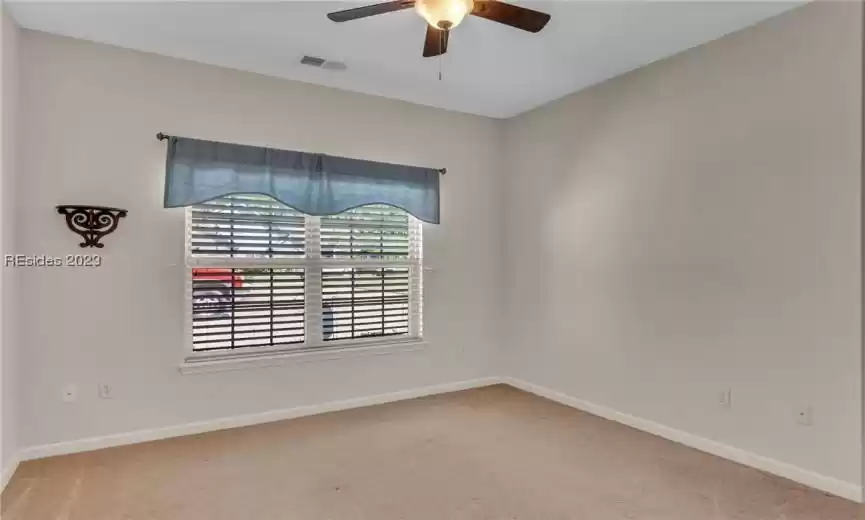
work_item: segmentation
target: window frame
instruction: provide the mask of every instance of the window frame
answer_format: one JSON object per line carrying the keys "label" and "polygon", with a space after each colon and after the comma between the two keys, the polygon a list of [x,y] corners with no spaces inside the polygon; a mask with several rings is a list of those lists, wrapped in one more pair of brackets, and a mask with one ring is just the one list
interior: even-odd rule
{"label": "window frame", "polygon": [[[281,356],[391,345],[401,346],[423,342],[423,223],[408,212],[409,256],[403,259],[325,258],[321,256],[321,217],[304,215],[304,257],[251,258],[234,258],[215,255],[193,255],[191,248],[191,222],[194,206],[187,206],[184,212],[184,309],[185,319],[184,362],[188,363]],[[193,268],[304,268],[304,341],[290,345],[245,347],[220,350],[195,350],[193,340]],[[324,341],[321,269],[330,268],[353,268],[376,268],[399,267],[408,269],[408,334],[401,335],[338,339]]]}

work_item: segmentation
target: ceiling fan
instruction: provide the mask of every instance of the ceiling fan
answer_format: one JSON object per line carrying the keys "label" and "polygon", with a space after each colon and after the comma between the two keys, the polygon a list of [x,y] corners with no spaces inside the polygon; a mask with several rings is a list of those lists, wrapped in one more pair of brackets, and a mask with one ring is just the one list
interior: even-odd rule
{"label": "ceiling fan", "polygon": [[550,20],[549,14],[495,0],[396,0],[329,13],[328,18],[335,22],[344,22],[406,9],[413,7],[428,23],[423,51],[423,57],[430,57],[444,54],[447,50],[449,34],[467,15],[473,15],[537,34]]}

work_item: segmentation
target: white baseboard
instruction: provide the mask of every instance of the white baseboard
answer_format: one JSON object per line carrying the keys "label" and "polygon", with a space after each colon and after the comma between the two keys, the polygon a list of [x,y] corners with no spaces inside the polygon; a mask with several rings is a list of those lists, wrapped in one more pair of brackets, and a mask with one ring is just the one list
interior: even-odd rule
{"label": "white baseboard", "polygon": [[783,462],[772,459],[653,422],[586,401],[516,378],[506,377],[503,382],[511,386],[586,412],[682,444],[686,446],[797,482],[822,491],[861,503],[863,502],[863,491],[861,486],[817,473]]}
{"label": "white baseboard", "polygon": [[502,382],[501,378],[491,377],[417,388],[388,393],[284,409],[151,429],[36,446],[23,449],[20,453],[19,459],[23,461],[151,441],[259,424],[313,415],[374,405],[498,384]]}
{"label": "white baseboard", "polygon": [[6,486],[9,482],[14,474],[19,464],[20,457],[16,454],[8,464],[4,467],[0,473],[0,493],[2,493]]}

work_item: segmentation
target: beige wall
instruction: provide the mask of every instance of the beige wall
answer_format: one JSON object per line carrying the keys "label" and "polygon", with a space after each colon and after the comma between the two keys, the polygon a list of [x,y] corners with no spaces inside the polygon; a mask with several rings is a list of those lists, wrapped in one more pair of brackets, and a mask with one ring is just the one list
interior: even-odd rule
{"label": "beige wall", "polygon": [[[859,2],[823,2],[812,4],[555,102],[508,122],[507,150],[512,164],[504,209],[505,278],[509,283],[507,367],[511,374],[557,391],[816,473],[825,484],[854,491],[861,481],[860,200],[862,14]],[[793,412],[802,404],[813,406],[813,426],[797,426]],[[717,404],[718,392],[732,387],[733,407],[727,410]]]}
{"label": "beige wall", "polygon": [[[81,203],[115,206],[130,210],[116,232],[105,239],[103,266],[97,269],[21,270],[24,286],[22,335],[25,347],[22,381],[23,436],[30,446],[313,404],[487,376],[495,344],[489,334],[496,328],[497,198],[487,190],[497,174],[494,167],[499,135],[496,121],[53,36],[25,31],[22,36],[24,170],[18,191],[20,199],[39,202],[21,206],[22,253],[57,255],[79,252],[78,241],[52,208],[57,204]],[[391,162],[449,168],[442,180],[442,225],[424,227],[425,255],[429,270],[425,274],[425,349],[386,355],[330,354],[269,368],[183,376],[177,370],[184,348],[184,211],[162,208],[165,145],[154,137],[158,131],[178,135],[317,152]],[[79,399],[70,405],[61,401],[62,388],[69,383],[78,385]],[[97,382],[112,383],[117,397],[107,400],[97,399]]]}
{"label": "beige wall", "polygon": [[[2,122],[0,145],[0,221],[0,243],[4,252],[15,250],[15,179],[18,173],[17,134],[19,81],[18,66],[18,50],[19,28],[5,10],[4,6],[0,5],[0,56],[2,75],[0,79],[0,118]],[[0,412],[0,489],[10,475],[18,448],[19,411],[18,372],[20,364],[20,345],[16,338],[17,328],[18,278],[17,273],[0,268],[0,297],[2,301],[2,313],[0,317]]]}

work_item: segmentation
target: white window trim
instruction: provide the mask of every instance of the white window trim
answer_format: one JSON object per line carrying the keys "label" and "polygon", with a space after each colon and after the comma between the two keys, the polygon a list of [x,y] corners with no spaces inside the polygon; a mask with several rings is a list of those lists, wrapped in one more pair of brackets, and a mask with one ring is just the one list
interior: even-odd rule
{"label": "white window trim", "polygon": [[249,352],[224,356],[213,356],[197,355],[183,360],[178,367],[182,374],[192,374],[218,372],[242,369],[264,368],[292,363],[311,363],[374,355],[386,355],[419,351],[426,348],[429,343],[425,339],[413,338],[386,341],[379,338],[379,342],[367,341],[349,345],[308,348],[300,348],[292,350],[278,349],[258,354]]}
{"label": "white window trim", "polygon": [[[183,374],[259,367],[283,364],[286,360],[337,354],[352,350],[377,352],[382,347],[384,352],[410,350],[426,346],[422,326],[423,297],[422,222],[409,215],[409,233],[418,235],[408,260],[364,260],[340,258],[320,258],[320,217],[306,216],[306,258],[258,259],[199,256],[193,257],[190,253],[190,222],[192,207],[187,207],[185,214],[185,278],[184,289],[185,327],[184,356],[179,368]],[[192,267],[272,268],[277,267],[305,268],[305,341],[290,346],[270,347],[251,347],[217,351],[195,351],[193,341]],[[320,282],[315,283],[316,277],[320,280],[321,269],[329,267],[355,267],[359,266],[375,268],[397,266],[409,268],[409,332],[406,336],[375,337],[324,341],[322,335]]]}

